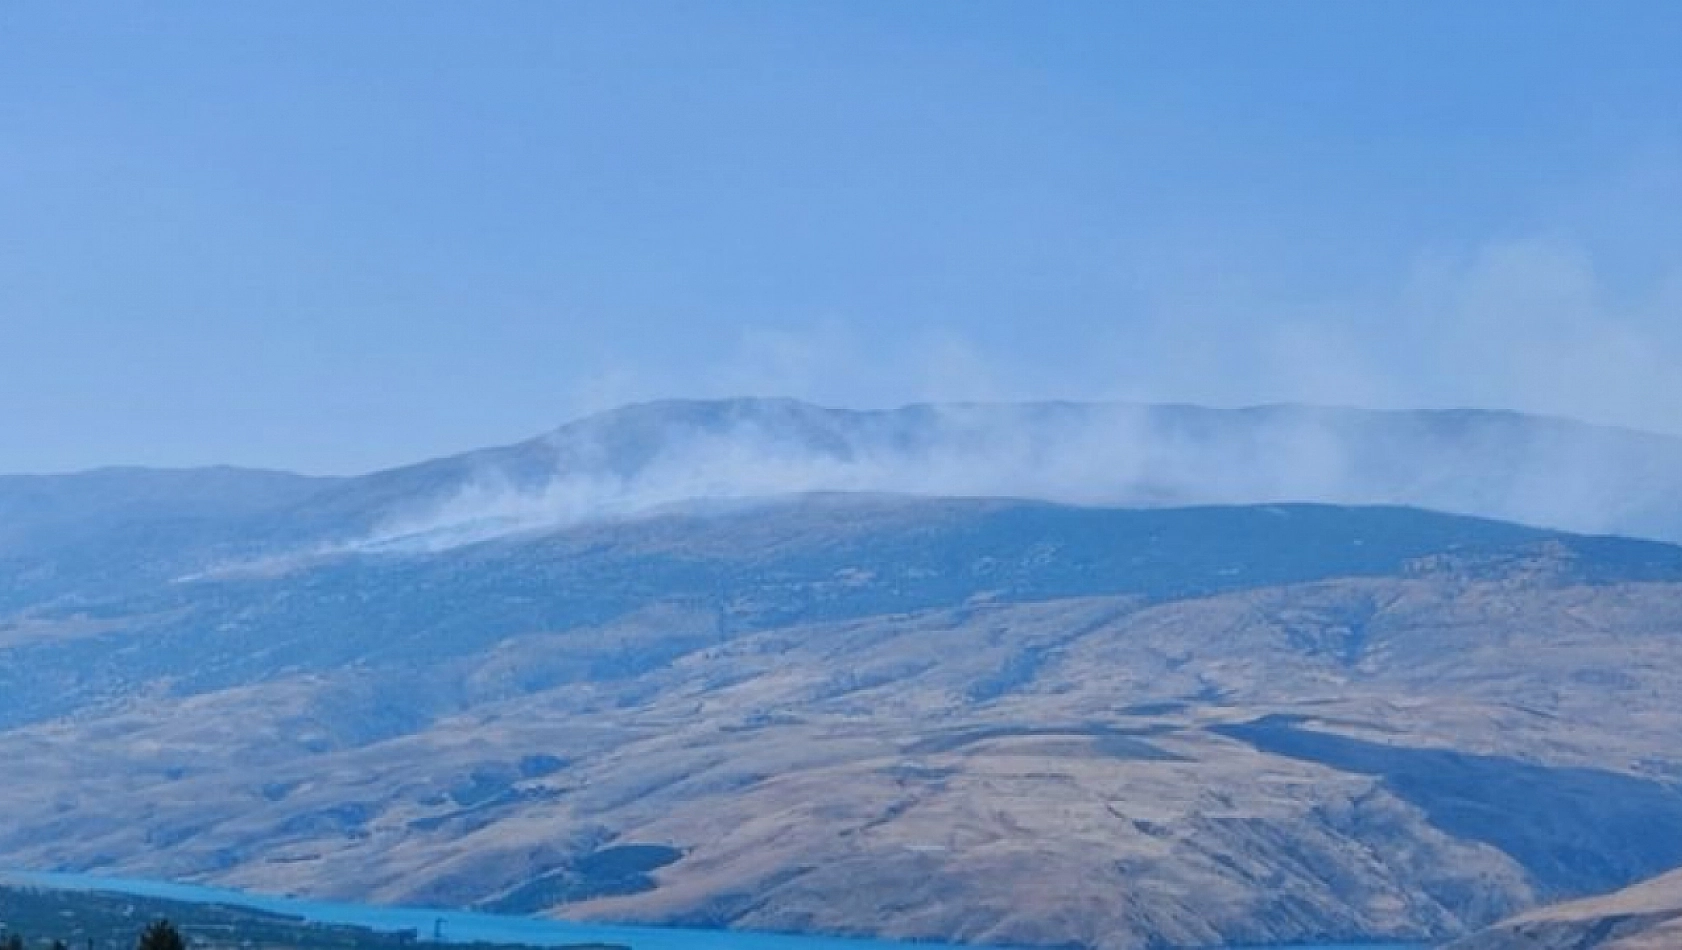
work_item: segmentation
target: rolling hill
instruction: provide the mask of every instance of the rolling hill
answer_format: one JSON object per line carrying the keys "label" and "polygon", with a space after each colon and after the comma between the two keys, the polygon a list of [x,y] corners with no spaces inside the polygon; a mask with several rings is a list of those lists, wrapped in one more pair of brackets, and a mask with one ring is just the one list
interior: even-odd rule
{"label": "rolling hill", "polygon": [[[704,926],[1099,948],[1459,936],[1542,902],[1613,890],[1682,865],[1682,699],[1682,548],[1407,506],[1426,500],[1487,516],[1562,497],[1585,469],[1539,465],[1543,450],[1624,463],[1597,492],[1624,483],[1629,496],[1600,512],[1663,539],[1671,497],[1634,488],[1666,477],[1669,440],[1506,416],[1063,406],[922,408],[871,414],[755,401],[637,407],[576,424],[533,442],[346,480],[253,474],[143,476],[159,486],[120,504],[32,504],[0,480],[0,509],[35,512],[0,549],[0,760],[27,764],[0,787],[0,864],[183,879],[318,896]],[[1305,430],[1331,438],[1342,481],[1279,482]],[[1122,420],[1151,419],[1150,439],[1112,446]],[[1212,465],[1199,483],[1163,476],[1195,455]],[[1059,484],[1104,496],[1076,505]],[[1124,447],[1145,461],[1114,470]]]}

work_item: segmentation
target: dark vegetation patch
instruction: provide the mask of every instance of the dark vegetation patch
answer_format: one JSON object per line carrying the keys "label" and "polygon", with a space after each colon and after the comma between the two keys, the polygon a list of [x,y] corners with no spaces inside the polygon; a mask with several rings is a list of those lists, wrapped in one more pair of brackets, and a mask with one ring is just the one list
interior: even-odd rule
{"label": "dark vegetation patch", "polygon": [[522,778],[536,778],[548,776],[562,770],[570,764],[567,759],[547,754],[535,754],[525,756],[519,761],[517,768]]}
{"label": "dark vegetation patch", "polygon": [[498,766],[476,768],[463,779],[452,786],[448,792],[449,798],[459,806],[469,808],[491,801],[510,792],[519,774],[512,767]]}
{"label": "dark vegetation patch", "polygon": [[475,798],[472,804],[445,812],[413,819],[406,824],[410,829],[432,833],[445,828],[457,835],[464,835],[488,826],[497,820],[512,806],[555,799],[565,793],[553,788],[531,788],[525,789],[509,787],[486,798]]}
{"label": "dark vegetation patch", "polygon": [[334,806],[299,813],[288,818],[278,826],[276,833],[283,837],[340,834],[358,839],[367,835],[366,824],[379,814],[380,808],[373,803],[350,802]]}
{"label": "dark vegetation patch", "polygon": [[1189,703],[1178,701],[1163,701],[1137,704],[1122,707],[1116,711],[1121,715],[1129,716],[1148,717],[1170,715],[1182,712],[1191,707]]}
{"label": "dark vegetation patch", "polygon": [[1499,849],[1521,864],[1551,898],[1609,891],[1682,865],[1682,792],[1672,785],[1601,769],[1544,766],[1509,757],[1382,744],[1300,728],[1295,718],[1280,716],[1239,724],[1213,727],[1212,731],[1246,742],[1263,752],[1313,762],[1343,771],[1378,777],[1392,793],[1420,808],[1434,825],[1455,837],[1482,842]]}
{"label": "dark vegetation patch", "polygon": [[680,859],[684,852],[668,846],[649,844],[627,844],[608,847],[580,857],[563,868],[543,875],[479,905],[480,909],[494,913],[533,914],[562,904],[599,897],[640,893],[654,888],[653,872]]}

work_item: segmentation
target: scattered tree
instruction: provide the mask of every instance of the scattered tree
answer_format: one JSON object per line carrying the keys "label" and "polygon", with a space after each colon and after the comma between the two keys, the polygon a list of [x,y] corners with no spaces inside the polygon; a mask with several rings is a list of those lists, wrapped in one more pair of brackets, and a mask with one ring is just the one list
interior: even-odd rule
{"label": "scattered tree", "polygon": [[161,919],[148,926],[139,939],[137,950],[186,950],[186,942],[176,927],[166,919]]}

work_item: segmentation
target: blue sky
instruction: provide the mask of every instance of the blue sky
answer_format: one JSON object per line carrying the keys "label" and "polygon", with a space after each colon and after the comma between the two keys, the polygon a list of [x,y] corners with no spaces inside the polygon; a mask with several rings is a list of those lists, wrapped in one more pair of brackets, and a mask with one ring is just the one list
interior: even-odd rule
{"label": "blue sky", "polygon": [[1073,398],[1511,407],[1682,432],[1682,13],[1678,3],[1161,3],[817,2],[772,3],[12,3],[0,8],[0,471],[225,462],[329,472],[357,471],[533,434],[580,412],[662,395],[784,394],[855,406],[950,398]]}

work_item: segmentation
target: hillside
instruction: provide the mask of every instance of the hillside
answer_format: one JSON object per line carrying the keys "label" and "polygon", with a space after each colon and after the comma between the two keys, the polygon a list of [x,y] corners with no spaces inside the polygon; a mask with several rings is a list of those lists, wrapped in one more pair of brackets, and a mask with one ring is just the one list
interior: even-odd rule
{"label": "hillside", "polygon": [[1610,894],[1538,909],[1506,921],[1452,945],[1451,950],[1669,950],[1682,945],[1682,871],[1677,871]]}
{"label": "hillside", "polygon": [[143,594],[42,605],[8,622],[0,757],[35,764],[0,789],[0,853],[13,865],[206,880],[279,892],[627,920],[1047,945],[1076,941],[1103,947],[1455,934],[1545,899],[1612,888],[1682,863],[1682,802],[1672,736],[1682,713],[1666,684],[1682,665],[1682,551],[1660,543],[1584,537],[1405,509],[1308,506],[1119,510],[1011,502],[820,496],[510,536],[436,552],[346,552],[183,580]]}
{"label": "hillside", "polygon": [[[357,478],[319,480],[235,471],[146,475],[132,492],[67,476],[53,505],[10,496],[36,520],[0,550],[0,760],[27,763],[0,786],[0,865],[193,880],[281,893],[627,921],[1123,950],[1139,947],[1456,936],[1548,901],[1613,890],[1682,865],[1682,700],[1682,549],[1657,541],[1589,535],[1409,507],[1289,503],[1248,497],[1292,457],[1279,433],[1342,433],[1314,451],[1340,470],[1390,473],[1358,491],[1394,501],[1458,490],[1462,507],[1507,509],[1554,496],[1583,471],[1563,464],[1524,474],[1544,448],[1600,446],[1631,485],[1663,473],[1668,440],[1501,415],[1063,406],[922,408],[866,414],[748,401],[640,406],[575,424],[534,442]],[[1003,472],[1028,496],[1082,483],[1115,493],[1115,505],[983,496]],[[1660,536],[1670,498],[1632,493],[1620,510]],[[1445,468],[1398,476],[1391,453],[1427,449]],[[1110,443],[1117,420],[1143,418],[1158,441]],[[1202,452],[1202,487],[1162,478]],[[1080,449],[1097,469],[1050,465]],[[1171,506],[1180,497],[1269,503]],[[1333,497],[1356,482],[1317,481]],[[1253,452],[1256,472],[1224,456]],[[1012,444],[1008,422],[1036,435]]]}

